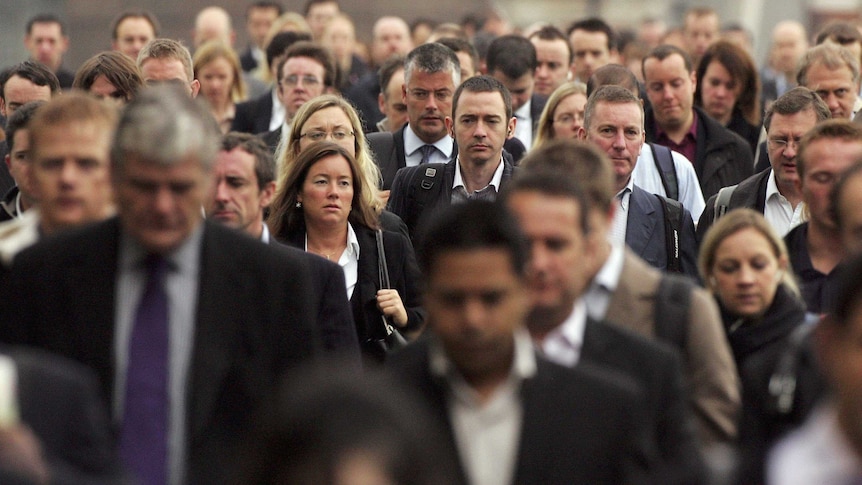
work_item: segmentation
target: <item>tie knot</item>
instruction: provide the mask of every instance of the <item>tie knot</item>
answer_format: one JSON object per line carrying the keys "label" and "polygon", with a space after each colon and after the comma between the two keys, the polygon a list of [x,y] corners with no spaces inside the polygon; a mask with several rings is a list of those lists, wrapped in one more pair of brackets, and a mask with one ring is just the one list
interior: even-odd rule
{"label": "tie knot", "polygon": [[437,148],[433,145],[426,144],[419,148],[422,154],[421,164],[429,163],[431,158],[434,153],[435,149]]}
{"label": "tie knot", "polygon": [[169,265],[168,260],[163,256],[158,254],[150,253],[145,256],[142,262],[145,270],[149,278],[154,278],[161,279],[168,269]]}

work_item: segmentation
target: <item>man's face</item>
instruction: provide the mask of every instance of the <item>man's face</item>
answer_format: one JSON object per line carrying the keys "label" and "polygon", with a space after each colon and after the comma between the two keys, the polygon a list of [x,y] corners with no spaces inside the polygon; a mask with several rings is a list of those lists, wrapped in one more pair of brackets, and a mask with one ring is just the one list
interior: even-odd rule
{"label": "man's face", "polygon": [[325,89],[324,81],[325,69],[318,61],[307,57],[292,57],[285,62],[279,79],[278,96],[285,108],[287,119],[291,120],[301,106],[309,100],[324,93]]}
{"label": "man's face", "polygon": [[[590,257],[587,250],[587,242],[581,226],[581,209],[577,200],[567,197],[546,195],[536,191],[514,192],[508,199],[507,205],[514,215],[528,240],[531,248],[528,276],[528,283],[534,299],[534,311],[541,314],[560,315],[570,311],[575,301],[585,290],[589,277],[586,270],[589,266],[585,260]],[[543,332],[550,329],[531,328],[531,331]],[[548,322],[545,324],[554,326],[560,322]],[[538,324],[531,321],[530,325]]]}
{"label": "man's face", "polygon": [[816,62],[809,67],[806,75],[807,87],[818,94],[828,106],[833,118],[840,119],[851,119],[853,111],[853,107],[858,95],[859,87],[853,80],[851,71],[847,66],[842,66],[836,69],[830,69],[820,62]]}
{"label": "man's face", "polygon": [[146,84],[168,83],[181,85],[192,98],[196,97],[199,91],[200,87],[199,81],[195,79],[190,79],[181,61],[177,59],[169,58],[146,58],[140,68],[143,79]]}
{"label": "man's face", "polygon": [[576,79],[586,82],[597,69],[611,62],[611,53],[608,47],[608,40],[607,35],[603,32],[591,32],[579,29],[573,31],[568,38],[574,55],[571,67],[572,73]]}
{"label": "man's face", "polygon": [[841,219],[841,236],[844,249],[848,254],[855,255],[862,254],[862,176],[858,172],[846,181],[837,206],[838,215]]}
{"label": "man's face", "polygon": [[387,59],[395,54],[406,55],[412,48],[412,42],[409,31],[406,25],[394,18],[380,20],[375,26],[372,45],[372,59],[376,65],[380,65]]}
{"label": "man's face", "polygon": [[10,173],[18,186],[21,192],[30,197],[28,174],[30,145],[29,138],[29,131],[26,129],[18,129],[13,136],[10,153],[5,156],[5,161]]}
{"label": "man's face", "polygon": [[278,11],[276,8],[262,7],[251,7],[248,13],[246,25],[248,34],[254,44],[264,50],[266,37],[273,23],[278,16]]}
{"label": "man's face", "polygon": [[459,159],[461,164],[481,166],[487,163],[497,164],[501,160],[503,145],[506,139],[511,137],[514,132],[515,124],[514,118],[507,120],[505,105],[501,94],[497,92],[472,92],[464,90],[460,96],[454,119],[447,119],[447,125],[459,148]]}
{"label": "man's face", "polygon": [[489,74],[499,81],[510,91],[512,102],[512,110],[516,111],[531,99],[533,93],[534,79],[534,72],[528,72],[517,78],[511,78],[507,76],[498,69]]}
{"label": "man's face", "polygon": [[683,30],[683,34],[690,53],[694,59],[700,59],[708,47],[719,38],[719,21],[717,15],[705,15],[699,16],[689,15],[686,18]]}
{"label": "man's face", "polygon": [[804,153],[805,167],[800,189],[809,213],[810,225],[816,225],[823,230],[836,230],[836,225],[833,216],[830,199],[830,195],[834,184],[843,172],[862,158],[862,141],[852,141],[830,138],[820,138],[809,144]]}
{"label": "man's face", "polygon": [[34,101],[49,101],[52,97],[50,86],[39,86],[27,79],[16,75],[9,78],[4,87],[4,98],[0,98],[0,113],[4,116],[8,117],[24,104]]}
{"label": "man's face", "polygon": [[567,80],[569,72],[569,47],[565,40],[559,39],[549,40],[545,40],[534,37],[531,41],[536,50],[538,63],[535,73],[535,92],[544,96],[548,96],[558,87]]}
{"label": "man's face", "polygon": [[786,187],[793,189],[798,182],[798,176],[796,164],[799,145],[799,141],[804,134],[816,125],[817,117],[813,109],[808,109],[789,115],[784,115],[774,112],[767,135],[767,146],[770,163],[779,188]]}
{"label": "man's face", "polygon": [[172,165],[166,166],[160,163],[142,160],[131,153],[125,157],[122,166],[114,176],[114,186],[121,223],[126,231],[147,251],[159,254],[166,254],[181,245],[190,235],[202,220],[201,209],[205,203],[212,177],[195,155],[189,155]]}
{"label": "man's face", "polygon": [[455,53],[459,60],[460,68],[461,80],[462,82],[467,79],[476,75],[477,70],[477,66],[475,66],[472,56],[469,53],[460,51]]}
{"label": "man's face", "polygon": [[311,28],[312,34],[315,39],[320,39],[327,24],[331,20],[339,13],[339,5],[335,2],[322,3],[314,4],[309,10],[306,20]]}
{"label": "man's face", "polygon": [[805,32],[801,26],[786,24],[775,30],[773,37],[772,51],[770,57],[774,68],[784,73],[795,73],[797,64],[804,54],[808,46],[805,36]]}
{"label": "man's face", "polygon": [[511,367],[514,349],[513,331],[523,325],[529,306],[528,288],[522,278],[515,273],[509,252],[503,249],[491,248],[452,251],[439,255],[434,262],[427,276],[428,283],[424,303],[428,316],[429,325],[440,340],[448,356],[468,382],[504,373]]}
{"label": "man's face", "polygon": [[404,75],[404,70],[397,70],[390,79],[385,91],[379,95],[379,109],[387,119],[389,131],[394,131],[398,129],[408,121],[408,109],[403,99]]}
{"label": "man's face", "polygon": [[228,226],[245,231],[254,237],[261,237],[263,214],[264,208],[270,204],[275,188],[275,182],[268,183],[263,190],[260,189],[255,171],[255,156],[239,147],[229,151],[219,151],[214,165],[212,190],[206,210],[207,217],[218,221]]}
{"label": "man's face", "polygon": [[111,140],[110,130],[102,123],[90,121],[77,121],[70,123],[43,127],[35,134],[31,154],[31,163],[28,173],[34,197],[39,201],[43,227],[49,231],[104,219],[113,210],[110,178],[109,155]]}
{"label": "man's face", "polygon": [[445,119],[452,116],[452,103],[455,87],[451,71],[431,73],[418,70],[414,70],[409,81],[404,85],[402,95],[403,102],[407,107],[407,111],[410,127],[419,138],[426,143],[434,143],[444,137],[447,131]]}
{"label": "man's face", "polygon": [[120,52],[135,60],[136,60],[141,49],[150,41],[155,38],[155,33],[152,25],[144,17],[128,17],[121,22],[117,27],[117,37],[112,44],[112,49]]}
{"label": "man's face", "polygon": [[633,103],[620,103],[598,102],[590,122],[590,126],[585,133],[587,139],[606,152],[612,163],[617,190],[621,190],[628,182],[635,167],[645,139],[641,107]]}
{"label": "man's face", "polygon": [[696,78],[694,72],[688,72],[682,57],[677,54],[673,54],[660,61],[656,58],[648,58],[644,64],[644,72],[647,95],[653,107],[656,123],[665,130],[671,130],[683,127],[691,120],[694,91],[696,84]]}
{"label": "man's face", "polygon": [[68,38],[62,35],[60,23],[47,22],[45,23],[34,23],[29,33],[25,35],[25,45],[32,58],[49,67],[52,71],[56,71],[60,66],[64,53],[68,50],[69,42]]}

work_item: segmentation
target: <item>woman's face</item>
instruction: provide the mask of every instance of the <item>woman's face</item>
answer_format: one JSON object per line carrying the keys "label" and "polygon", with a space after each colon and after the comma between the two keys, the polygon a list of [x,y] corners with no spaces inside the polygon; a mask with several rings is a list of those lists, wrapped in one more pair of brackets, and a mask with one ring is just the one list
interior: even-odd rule
{"label": "woman's face", "polygon": [[110,99],[115,101],[120,104],[125,104],[128,100],[119,89],[108,80],[106,76],[102,75],[97,75],[89,89],[89,92],[101,99]]}
{"label": "woman's face", "polygon": [[737,316],[751,318],[763,315],[772,303],[777,289],[787,265],[786,260],[779,260],[766,237],[756,229],[748,227],[732,234],[724,239],[716,248],[715,257],[709,276],[709,287],[729,312]]}
{"label": "woman's face", "polygon": [[327,224],[335,225],[346,224],[352,205],[354,190],[352,173],[348,161],[340,155],[331,155],[317,161],[310,167],[297,198],[302,205],[306,223]]}
{"label": "woman's face", "polygon": [[341,146],[353,156],[356,156],[355,134],[349,118],[340,107],[335,106],[331,106],[315,112],[307,119],[300,132],[299,148],[300,152],[315,142],[312,138],[311,133],[322,133],[326,134],[325,140],[329,140]]}
{"label": "woman's face", "polygon": [[206,64],[198,70],[198,79],[200,83],[200,93],[211,103],[223,103],[230,100],[231,93],[231,89],[235,81],[232,67],[229,61],[223,57],[219,57]]}
{"label": "woman's face", "polygon": [[553,139],[576,139],[579,128],[583,127],[584,119],[584,113],[587,100],[585,95],[578,93],[565,97],[558,105],[555,111],[552,125]]}
{"label": "woman's face", "polygon": [[702,92],[701,97],[704,109],[710,116],[724,124],[728,123],[742,88],[731,75],[729,71],[718,61],[713,61],[708,65],[701,83]]}

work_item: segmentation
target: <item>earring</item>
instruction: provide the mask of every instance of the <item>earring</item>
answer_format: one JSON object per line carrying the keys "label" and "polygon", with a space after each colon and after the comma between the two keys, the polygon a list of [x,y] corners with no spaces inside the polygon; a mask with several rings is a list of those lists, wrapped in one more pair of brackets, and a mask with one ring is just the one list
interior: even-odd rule
{"label": "earring", "polygon": [[296,208],[300,208],[302,207],[302,203],[301,201],[297,201],[295,205]]}

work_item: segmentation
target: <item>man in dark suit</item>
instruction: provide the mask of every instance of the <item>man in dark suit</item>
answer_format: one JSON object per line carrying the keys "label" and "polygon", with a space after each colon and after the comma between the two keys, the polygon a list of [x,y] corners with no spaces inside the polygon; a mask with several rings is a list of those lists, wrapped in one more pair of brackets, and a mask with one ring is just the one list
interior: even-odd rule
{"label": "man in dark suit", "polygon": [[534,93],[534,76],[538,64],[536,50],[530,41],[521,36],[515,35],[507,35],[495,39],[489,47],[486,56],[487,73],[504,84],[511,94],[514,116],[518,119],[514,135],[529,151],[535,137],[539,119],[547,101],[547,97]]}
{"label": "man in dark suit", "polygon": [[643,108],[639,99],[628,89],[614,85],[607,85],[600,88],[592,94],[585,110],[585,122],[579,133],[580,137],[594,144],[607,153],[612,163],[616,194],[614,201],[615,212],[611,235],[611,241],[627,244],[635,253],[658,269],[665,270],[671,265],[669,254],[679,253],[679,271],[696,278],[697,243],[692,218],[688,210],[683,208],[678,240],[666,237],[665,219],[674,215],[665,206],[672,203],[665,198],[645,191],[633,183],[632,174],[644,144],[643,117]]}
{"label": "man in dark suit", "polygon": [[652,107],[646,110],[645,127],[647,141],[659,143],[686,156],[694,165],[701,187],[704,199],[708,199],[723,187],[739,183],[753,173],[753,156],[750,146],[746,141],[717,122],[693,105],[696,76],[688,53],[675,46],[663,45],[652,50],[642,62],[648,98]]}
{"label": "man in dark suit", "polygon": [[242,70],[247,73],[253,73],[266,59],[266,38],[273,23],[283,12],[283,7],[279,2],[264,0],[250,3],[246,9],[246,28],[251,42],[248,47],[240,56]]}
{"label": "man in dark suit", "polygon": [[642,437],[648,423],[635,400],[638,394],[629,381],[594,370],[557,366],[537,356],[524,326],[531,299],[527,273],[528,250],[520,232],[501,206],[479,201],[470,201],[450,208],[430,224],[420,250],[420,261],[427,279],[425,301],[431,336],[391,358],[391,370],[401,382],[410,383],[441,424],[451,432],[445,446],[461,465],[462,483],[575,484],[598,484],[641,483],[647,481],[653,453]]}
{"label": "man in dark suit", "polygon": [[405,167],[413,167],[424,163],[447,162],[453,158],[457,150],[454,141],[448,134],[445,119],[452,116],[452,97],[461,80],[459,59],[452,50],[442,44],[428,43],[413,49],[404,60],[404,82],[401,89],[402,100],[407,107],[408,123],[394,132],[373,133],[368,135],[369,146],[374,154],[383,178],[383,190],[389,190],[398,170]]}
{"label": "man in dark suit", "polygon": [[[14,308],[0,308],[0,340],[45,348],[87,364],[95,370],[118,427],[121,458],[132,474],[152,484],[225,483],[234,471],[243,434],[250,426],[250,411],[270,394],[280,374],[287,368],[320,352],[320,335],[353,327],[340,268],[316,262],[302,252],[264,244],[222,226],[203,222],[200,209],[212,178],[210,171],[218,146],[218,133],[204,109],[175,88],[166,85],[142,92],[126,109],[118,127],[111,152],[113,185],[119,217],[49,239],[19,255],[9,277],[9,289],[2,302],[15,302]],[[342,336],[347,349],[357,346],[355,333]]]}
{"label": "man in dark suit", "polygon": [[[645,392],[643,406],[653,426],[649,436],[660,456],[654,476],[655,483],[700,484],[704,479],[701,459],[695,437],[693,423],[686,407],[679,359],[672,349],[610,324],[589,318],[581,298],[589,281],[588,261],[593,257],[593,242],[588,236],[590,231],[588,202],[581,185],[562,170],[544,164],[555,147],[540,147],[525,159],[527,167],[514,178],[503,195],[506,206],[512,211],[530,243],[529,285],[534,297],[534,305],[527,319],[527,329],[546,357],[559,364],[568,366],[595,365],[618,372],[636,381]],[[585,155],[604,158],[596,148],[571,144],[568,148],[572,159],[581,160]]]}
{"label": "man in dark suit", "polygon": [[514,166],[511,160],[504,156],[503,142],[513,136],[516,122],[512,115],[511,98],[505,86],[495,79],[487,76],[477,76],[464,81],[454,93],[452,118],[446,118],[447,129],[460,149],[457,157],[445,164],[437,163],[406,168],[399,170],[392,185],[388,208],[405,222],[412,238],[416,238],[418,229],[426,216],[437,209],[470,199],[494,200],[501,187],[510,179],[514,171]]}

